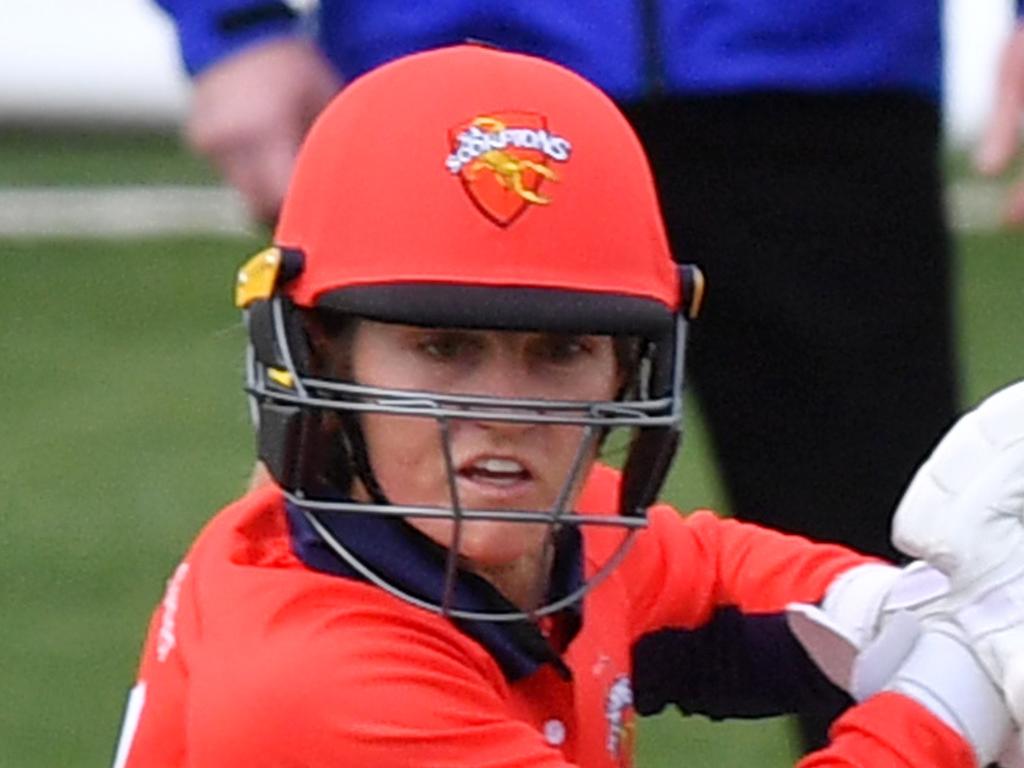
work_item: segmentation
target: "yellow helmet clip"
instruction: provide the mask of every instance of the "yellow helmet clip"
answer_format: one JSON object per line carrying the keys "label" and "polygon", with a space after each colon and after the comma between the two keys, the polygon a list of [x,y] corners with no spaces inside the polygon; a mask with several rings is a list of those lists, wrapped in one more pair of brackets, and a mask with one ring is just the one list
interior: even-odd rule
{"label": "yellow helmet clip", "polygon": [[235,303],[236,307],[243,309],[248,307],[253,301],[269,299],[276,285],[282,262],[282,255],[280,249],[276,247],[269,247],[252,256],[238,271],[235,288]]}

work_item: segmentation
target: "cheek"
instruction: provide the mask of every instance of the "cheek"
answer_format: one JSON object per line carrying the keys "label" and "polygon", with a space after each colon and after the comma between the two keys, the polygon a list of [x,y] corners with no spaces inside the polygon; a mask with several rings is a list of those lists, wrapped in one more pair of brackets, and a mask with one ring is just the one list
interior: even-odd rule
{"label": "cheek", "polygon": [[[587,434],[586,428],[574,426],[551,426],[546,428],[543,438],[547,460],[542,470],[548,473],[550,478],[554,480],[564,480],[566,474],[571,468],[574,460]],[[584,465],[588,467],[598,457],[600,440],[599,434],[595,434],[590,437],[590,444],[588,452],[584,459]]]}
{"label": "cheek", "polygon": [[385,493],[391,501],[401,504],[436,504],[438,491],[446,488],[443,473],[439,473],[438,468],[443,466],[437,425],[430,420],[417,418],[370,414],[363,417],[362,427],[373,472]]}

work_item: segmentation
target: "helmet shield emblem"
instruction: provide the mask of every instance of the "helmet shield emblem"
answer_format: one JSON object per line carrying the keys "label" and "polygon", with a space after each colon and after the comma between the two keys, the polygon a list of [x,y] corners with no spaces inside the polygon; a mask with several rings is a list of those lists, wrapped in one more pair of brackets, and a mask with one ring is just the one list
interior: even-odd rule
{"label": "helmet shield emblem", "polygon": [[567,139],[551,132],[544,116],[528,112],[502,111],[479,115],[449,130],[450,153],[445,163],[451,173],[458,176],[471,200],[484,215],[500,226],[507,226],[532,205],[544,206],[551,203],[551,196],[543,187],[558,180],[558,174],[552,166],[553,162],[565,162],[570,157],[571,145]]}

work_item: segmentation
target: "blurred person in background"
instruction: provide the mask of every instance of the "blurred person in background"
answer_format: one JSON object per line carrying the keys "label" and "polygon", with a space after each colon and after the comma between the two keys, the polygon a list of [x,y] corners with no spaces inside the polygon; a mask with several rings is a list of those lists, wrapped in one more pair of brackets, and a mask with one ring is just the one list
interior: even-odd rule
{"label": "blurred person in background", "polygon": [[[959,398],[952,307],[950,239],[943,204],[940,101],[942,60],[941,4],[870,0],[728,3],[723,0],[668,0],[632,3],[511,3],[441,2],[417,7],[399,0],[321,1],[315,16],[302,16],[286,3],[230,0],[158,0],[177,23],[183,58],[195,85],[187,138],[242,193],[256,219],[275,221],[299,144],[312,120],[343,83],[401,55],[471,38],[552,59],[579,72],[616,98],[634,124],[652,160],[673,249],[704,268],[712,290],[688,360],[732,509],[738,517],[889,557],[888,516],[914,467],[956,413]],[[1024,33],[1019,26],[1005,53],[999,105],[976,158],[979,169],[995,173],[1007,166],[1016,149],[1024,86]],[[835,708],[823,704],[822,711],[803,720],[808,746],[819,746]],[[1007,209],[1010,220],[1024,221],[1024,187],[1017,187]]]}

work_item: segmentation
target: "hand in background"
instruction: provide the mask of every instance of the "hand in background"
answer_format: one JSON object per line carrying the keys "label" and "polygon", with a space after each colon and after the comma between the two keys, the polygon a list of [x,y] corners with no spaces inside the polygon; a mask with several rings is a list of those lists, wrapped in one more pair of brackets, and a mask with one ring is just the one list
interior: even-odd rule
{"label": "hand in background", "polygon": [[[974,163],[978,172],[987,175],[998,175],[1008,168],[1020,149],[1021,141],[1021,123],[1024,116],[1024,21],[1020,21],[1002,52],[995,103],[984,134],[975,154]],[[1004,213],[1005,223],[1018,226],[1024,225],[1024,178],[1016,180],[1010,189]]]}
{"label": "hand in background", "polygon": [[255,45],[217,63],[196,77],[186,132],[189,145],[209,160],[224,178],[241,193],[252,217],[272,226],[277,217],[298,148],[312,121],[341,87],[341,80],[328,61],[310,40],[287,37]]}

